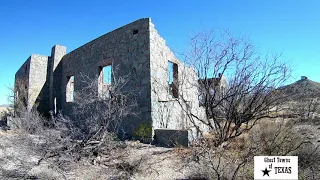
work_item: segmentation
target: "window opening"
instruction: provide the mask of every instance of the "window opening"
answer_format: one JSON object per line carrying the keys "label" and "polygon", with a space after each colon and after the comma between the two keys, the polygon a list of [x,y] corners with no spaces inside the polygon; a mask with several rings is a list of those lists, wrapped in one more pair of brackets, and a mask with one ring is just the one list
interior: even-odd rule
{"label": "window opening", "polygon": [[137,29],[136,29],[132,31],[133,35],[138,34],[139,30]]}
{"label": "window opening", "polygon": [[173,97],[178,98],[178,93],[179,95],[178,91],[179,87],[178,84],[179,86],[178,77],[178,66],[177,64],[170,61],[168,61],[168,76],[169,80],[168,78],[169,86],[169,92]]}
{"label": "window opening", "polygon": [[103,66],[99,67],[99,85],[98,90],[99,88],[99,95],[103,98],[108,98],[110,97],[110,93],[112,81],[112,65],[107,65],[109,66]]}
{"label": "window opening", "polygon": [[57,107],[56,96],[54,99],[54,114],[57,114]]}
{"label": "window opening", "polygon": [[66,102],[73,102],[74,100],[74,76],[69,76],[67,77],[68,81],[66,89]]}
{"label": "window opening", "polygon": [[103,69],[103,82],[106,84],[111,84],[112,78],[112,66],[110,65],[108,66],[104,66]]}

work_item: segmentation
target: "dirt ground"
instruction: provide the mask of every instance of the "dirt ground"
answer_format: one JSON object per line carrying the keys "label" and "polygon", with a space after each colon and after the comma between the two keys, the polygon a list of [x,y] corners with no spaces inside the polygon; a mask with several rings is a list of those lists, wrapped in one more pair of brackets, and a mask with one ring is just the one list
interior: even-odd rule
{"label": "dirt ground", "polygon": [[[108,164],[101,163],[106,157],[101,156],[96,158],[96,161],[90,162],[85,158],[84,158],[78,162],[71,162],[66,165],[59,165],[63,160],[68,161],[68,157],[60,157],[59,161],[54,158],[50,158],[43,160],[39,165],[38,163],[43,154],[37,150],[32,148],[32,143],[39,143],[39,137],[31,135],[21,135],[20,133],[12,131],[0,131],[0,179],[128,179],[156,179],[186,179],[192,170],[182,166],[180,161],[176,156],[173,148],[168,148],[158,147],[151,145],[143,144],[136,141],[127,141],[127,148],[123,151],[127,154],[123,157],[128,164],[135,163],[136,169],[126,169],[126,164],[119,166],[119,160],[108,161]],[[129,177],[127,173],[133,173],[129,175]]]}
{"label": "dirt ground", "polygon": [[[143,144],[137,141],[125,141],[126,147],[117,153],[111,161],[108,156],[101,155],[97,157],[93,161],[83,156],[78,162],[70,161],[70,157],[66,156],[54,157],[50,157],[43,160],[39,161],[44,155],[45,149],[42,150],[37,148],[37,144],[42,144],[40,136],[23,134],[16,131],[4,131],[0,130],[0,179],[82,179],[134,179],[138,180],[142,179],[151,180],[155,180],[188,179],[189,176],[196,173],[192,166],[184,166],[184,163],[178,158],[179,148],[171,148],[157,147],[153,145]],[[302,120],[295,124],[294,130],[306,140],[308,140],[317,145],[320,145],[320,119],[312,119],[310,120]]]}
{"label": "dirt ground", "polygon": [[294,130],[299,134],[300,134],[303,139],[311,141],[311,142],[317,146],[320,146],[320,118],[314,118],[316,119],[312,119],[302,120],[296,124]]}

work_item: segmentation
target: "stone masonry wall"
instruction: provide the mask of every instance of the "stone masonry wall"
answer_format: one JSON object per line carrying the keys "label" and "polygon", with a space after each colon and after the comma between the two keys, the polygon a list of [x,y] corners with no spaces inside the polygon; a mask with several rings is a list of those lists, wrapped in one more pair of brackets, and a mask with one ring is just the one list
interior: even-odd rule
{"label": "stone masonry wall", "polygon": [[[190,116],[190,113],[201,117],[205,115],[204,109],[199,107],[198,94],[198,79],[194,70],[188,67],[176,58],[172,52],[166,45],[165,40],[160,36],[152,23],[150,18],[144,18],[131,23],[104,35],[66,54],[66,46],[55,45],[52,49],[51,57],[36,55],[32,55],[18,71],[15,78],[26,78],[30,93],[29,98],[29,106],[39,105],[38,108],[42,113],[46,113],[50,110],[62,111],[66,115],[71,115],[74,102],[67,102],[66,93],[68,82],[68,77],[74,76],[74,90],[75,94],[79,91],[84,88],[86,84],[81,81],[82,75],[85,75],[92,79],[97,78],[100,74],[101,68],[108,65],[112,65],[113,73],[115,80],[119,77],[126,76],[130,78],[123,90],[132,92],[137,95],[139,117],[128,117],[122,124],[122,135],[126,138],[131,138],[134,132],[143,124],[149,124],[155,129],[162,129],[160,128],[187,130],[195,133],[195,126],[206,128]],[[178,88],[178,98],[169,93],[168,60],[178,65],[178,72],[176,72]],[[74,101],[77,101],[76,95]],[[97,92],[101,91],[97,88]]]}
{"label": "stone masonry wall", "polygon": [[[153,128],[156,129],[160,128],[177,129],[184,129],[193,131],[191,134],[196,132],[194,125],[200,126],[200,123],[195,119],[189,119],[191,118],[190,113],[194,114],[200,117],[204,117],[205,113],[203,108],[199,106],[197,76],[193,69],[189,68],[175,57],[173,53],[166,45],[165,41],[158,33],[153,24],[150,24],[150,50],[151,56],[150,60],[151,64],[151,94],[152,110]],[[169,93],[169,85],[168,61],[178,64],[178,97],[176,98]],[[191,120],[197,124],[191,123]],[[206,128],[201,125],[202,129]]]}
{"label": "stone masonry wall", "polygon": [[[61,71],[54,74],[58,68],[58,64],[65,53],[66,52],[66,48],[62,46],[57,45],[52,48],[52,56],[50,57],[42,55],[32,54],[20,68],[17,72],[15,76],[15,83],[19,83],[23,82],[25,87],[28,88],[27,106],[28,112],[33,108],[35,108],[44,115],[48,115],[49,111],[53,109],[53,101],[52,97],[53,92],[59,90],[59,85],[58,87],[60,81]],[[54,82],[53,77],[56,77]],[[55,85],[52,83],[55,82]]]}
{"label": "stone masonry wall", "polygon": [[56,103],[62,101],[61,92],[62,83],[61,85],[62,77],[62,63],[60,63],[62,59],[66,53],[66,46],[56,45],[52,47],[51,54],[50,63],[49,65],[50,75],[48,80],[50,89],[49,90],[49,106],[51,110],[55,111],[56,114],[58,110],[58,109],[62,109],[61,104],[62,103]]}
{"label": "stone masonry wall", "polygon": [[18,81],[22,81],[26,83],[25,85],[28,85],[29,78],[30,66],[30,62],[31,56],[30,56],[19,69],[16,73],[15,76],[15,83],[18,83]]}
{"label": "stone masonry wall", "polygon": [[17,72],[15,76],[15,86],[20,86],[20,88],[27,88],[27,91],[28,97],[26,98],[27,102],[27,108],[29,112],[32,108],[45,107],[46,107],[48,100],[48,88],[49,87],[45,86],[47,75],[47,70],[48,58],[47,56],[37,55],[31,55],[28,59],[20,68]]}
{"label": "stone masonry wall", "polygon": [[28,109],[31,110],[31,108],[38,108],[39,111],[42,112],[49,110],[48,105],[49,101],[49,96],[47,80],[47,75],[48,59],[49,61],[48,56],[38,55],[33,54],[32,56],[31,54],[30,65],[29,85],[28,98],[28,105],[29,105]]}
{"label": "stone masonry wall", "polygon": [[21,96],[22,94],[22,92],[20,91],[26,90],[26,91],[28,90],[24,88],[28,88],[29,84],[30,65],[31,56],[30,56],[19,69],[16,73],[15,76],[14,94],[15,97],[13,98],[17,99],[17,96]]}
{"label": "stone masonry wall", "polygon": [[106,34],[86,44],[67,54],[62,58],[61,63],[62,67],[60,99],[59,102],[61,108],[65,114],[70,114],[72,110],[72,102],[66,102],[66,89],[68,80],[67,76],[74,76],[74,87],[75,93],[83,88],[84,84],[80,80],[82,73],[93,79],[99,75],[99,67],[113,64],[112,65],[116,77],[129,75],[130,79],[124,90],[132,91],[136,93],[140,112],[139,117],[130,117],[124,121],[123,132],[130,137],[133,133],[133,131],[139,127],[141,123],[151,122],[151,109],[150,94],[151,90],[150,79],[150,71],[149,28],[150,18],[141,19]]}

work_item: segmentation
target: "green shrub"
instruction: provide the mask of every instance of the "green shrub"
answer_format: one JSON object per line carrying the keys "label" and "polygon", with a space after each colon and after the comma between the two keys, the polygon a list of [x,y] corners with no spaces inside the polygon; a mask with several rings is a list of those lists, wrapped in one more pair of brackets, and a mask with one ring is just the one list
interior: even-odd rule
{"label": "green shrub", "polygon": [[134,130],[134,138],[139,139],[144,141],[145,140],[152,138],[152,127],[150,123],[148,122],[146,123],[141,123],[138,129]]}

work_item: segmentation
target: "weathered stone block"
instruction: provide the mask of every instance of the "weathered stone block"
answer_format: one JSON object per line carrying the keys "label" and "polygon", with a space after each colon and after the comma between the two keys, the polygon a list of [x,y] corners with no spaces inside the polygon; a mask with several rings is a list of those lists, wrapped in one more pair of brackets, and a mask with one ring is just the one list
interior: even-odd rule
{"label": "weathered stone block", "polygon": [[188,147],[188,131],[186,130],[167,129],[166,129],[155,129],[155,142],[160,145],[163,146],[168,147],[172,147],[181,146]]}

